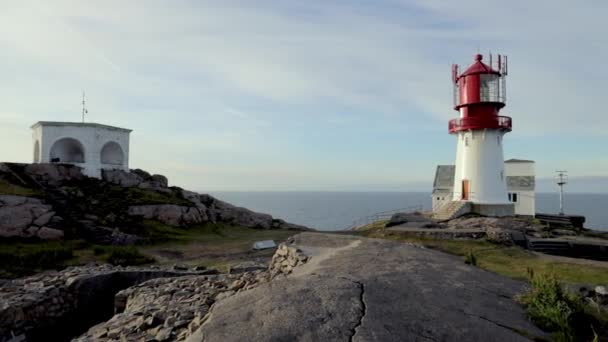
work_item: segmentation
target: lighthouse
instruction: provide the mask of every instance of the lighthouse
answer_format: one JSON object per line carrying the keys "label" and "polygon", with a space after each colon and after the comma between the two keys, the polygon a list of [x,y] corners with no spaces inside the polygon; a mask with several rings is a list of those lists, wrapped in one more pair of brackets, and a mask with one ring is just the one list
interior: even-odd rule
{"label": "lighthouse", "polygon": [[466,212],[474,212],[488,216],[506,216],[514,214],[514,206],[508,195],[503,150],[503,136],[512,130],[512,118],[498,114],[506,106],[506,88],[507,62],[506,57],[498,55],[493,65],[491,56],[488,64],[484,63],[482,55],[476,54],[472,65],[460,74],[458,65],[452,66],[452,78],[454,89],[454,109],[459,112],[459,117],[449,121],[448,131],[456,137],[456,158],[453,171],[445,168],[441,171],[451,176],[451,193],[444,198],[448,203],[439,208],[433,210],[445,218],[455,217]]}
{"label": "lighthouse", "polygon": [[498,55],[493,62],[490,54],[488,64],[484,63],[482,55],[476,54],[472,65],[460,74],[458,65],[452,66],[452,78],[454,90],[454,109],[459,113],[458,117],[449,121],[448,131],[456,137],[456,159],[454,165],[437,165],[432,195],[432,205],[433,217],[438,220],[449,220],[470,213],[496,217],[517,215],[518,216],[535,216],[535,162],[531,160],[511,158],[505,162],[503,152],[503,136],[512,130],[512,118],[498,114],[506,105],[507,56]]}

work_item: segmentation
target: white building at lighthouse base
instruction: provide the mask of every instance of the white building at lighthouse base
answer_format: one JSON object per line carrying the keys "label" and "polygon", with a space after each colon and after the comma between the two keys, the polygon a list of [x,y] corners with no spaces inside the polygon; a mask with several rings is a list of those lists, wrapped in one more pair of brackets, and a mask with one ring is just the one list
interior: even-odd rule
{"label": "white building at lighthouse base", "polygon": [[[500,203],[477,203],[471,192],[471,200],[460,200],[457,202],[465,202],[470,204],[469,211],[488,216],[508,216],[512,215],[521,216],[535,216],[535,164],[533,160],[509,159],[501,163],[504,173],[506,188],[506,199]],[[453,165],[437,165],[432,195],[432,206],[434,214],[440,211],[454,201],[455,192],[454,188],[456,173],[456,167]],[[459,188],[458,192],[463,192]]]}

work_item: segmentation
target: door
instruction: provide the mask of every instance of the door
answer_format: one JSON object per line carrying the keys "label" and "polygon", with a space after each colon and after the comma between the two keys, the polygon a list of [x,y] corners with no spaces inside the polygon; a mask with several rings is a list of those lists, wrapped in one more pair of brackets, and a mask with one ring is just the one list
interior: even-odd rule
{"label": "door", "polygon": [[469,200],[469,191],[470,187],[469,180],[465,179],[463,179],[462,182],[462,200]]}

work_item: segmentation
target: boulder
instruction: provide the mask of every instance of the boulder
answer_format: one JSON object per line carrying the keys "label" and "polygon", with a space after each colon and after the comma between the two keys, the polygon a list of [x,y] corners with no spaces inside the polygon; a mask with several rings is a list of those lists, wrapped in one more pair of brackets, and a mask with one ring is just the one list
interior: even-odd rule
{"label": "boulder", "polygon": [[24,169],[25,173],[35,179],[49,185],[57,185],[64,181],[82,179],[85,177],[80,167],[68,164],[61,164],[39,163],[37,164],[27,164]]}
{"label": "boulder", "polygon": [[127,213],[131,216],[139,216],[148,219],[154,219],[171,226],[181,226],[202,223],[207,221],[207,217],[205,213],[197,209],[199,208],[174,205],[170,204],[163,204],[159,205],[148,205],[130,206]]}
{"label": "boulder", "polygon": [[486,229],[486,239],[491,242],[504,245],[509,246],[513,245],[512,235],[510,230],[503,229],[491,227]]}
{"label": "boulder", "polygon": [[222,201],[216,199],[213,203],[213,207],[209,209],[209,210],[218,222],[222,222],[229,223],[246,227],[262,229],[272,229],[273,220],[272,216],[268,214],[257,213],[245,208],[237,207]]}
{"label": "boulder", "polygon": [[41,227],[45,225],[50,222],[50,221],[55,214],[54,210],[41,215],[33,221],[33,224],[39,227]]}
{"label": "boulder", "polygon": [[168,187],[168,178],[162,175],[156,174],[151,176],[152,181],[156,182],[157,183],[162,187]]}
{"label": "boulder", "polygon": [[[23,229],[29,226],[36,221],[42,222],[46,220],[49,212],[53,208],[49,205],[44,204],[38,199],[19,196],[0,196],[0,226],[8,229],[12,232],[16,229]],[[4,233],[0,233],[4,236],[6,235],[6,229]],[[48,219],[50,220],[51,215]],[[12,235],[13,233],[8,234]]]}
{"label": "boulder", "polygon": [[111,183],[125,187],[130,187],[137,186],[143,182],[144,180],[140,175],[135,173],[129,172],[122,170],[102,170],[102,179],[107,182]]}
{"label": "boulder", "polygon": [[401,225],[408,223],[412,223],[412,227],[423,227],[426,225],[432,223],[429,219],[420,214],[416,213],[395,213],[390,219],[386,225],[387,229],[389,227]]}
{"label": "boulder", "polygon": [[148,180],[152,177],[150,173],[141,169],[135,169],[131,170],[131,173],[137,175],[143,179],[144,180]]}
{"label": "boulder", "polygon": [[0,206],[17,206],[26,203],[26,202],[31,203],[41,203],[41,201],[37,199],[22,196],[8,195],[0,195]]}
{"label": "boulder", "polygon": [[40,239],[45,240],[59,240],[63,239],[64,235],[64,232],[60,230],[46,227],[43,227],[38,230],[36,234]]}

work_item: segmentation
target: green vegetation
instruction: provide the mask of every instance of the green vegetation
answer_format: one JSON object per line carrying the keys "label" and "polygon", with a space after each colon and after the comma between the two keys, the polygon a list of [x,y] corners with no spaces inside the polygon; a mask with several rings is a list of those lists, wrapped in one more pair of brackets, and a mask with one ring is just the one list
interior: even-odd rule
{"label": "green vegetation", "polygon": [[465,259],[464,261],[465,263],[473,266],[477,266],[477,258],[473,250],[470,250],[468,254],[466,256],[465,254]]}
{"label": "green vegetation", "polygon": [[382,229],[384,229],[386,224],[390,221],[388,220],[379,220],[366,225],[361,226],[356,228],[355,230],[360,232],[367,231],[372,231]]}
{"label": "green vegetation", "polygon": [[97,246],[93,248],[94,254],[100,256],[105,261],[113,265],[128,266],[140,265],[153,263],[155,260],[140,253],[139,249],[133,246]]}
{"label": "green vegetation", "polygon": [[29,243],[7,242],[0,244],[0,278],[13,278],[28,275],[48,269],[57,269],[94,262],[105,262],[117,265],[139,265],[153,263],[175,264],[175,263],[218,268],[224,270],[236,263],[259,257],[270,257],[274,250],[252,251],[251,247],[254,241],[270,239],[281,242],[296,232],[285,230],[262,230],[222,224],[208,224],[182,228],[169,226],[152,220],[145,220],[138,228],[149,243],[141,246],[109,246],[91,245],[81,241],[49,242],[33,242]]}
{"label": "green vegetation", "polygon": [[35,197],[40,195],[39,191],[29,188],[13,184],[2,179],[0,179],[0,195],[13,195],[22,196]]}
{"label": "green vegetation", "polygon": [[540,273],[550,273],[554,274],[563,281],[573,283],[604,284],[608,283],[608,268],[594,265],[586,265],[555,261],[529,252],[519,247],[508,247],[500,245],[496,245],[484,240],[470,240],[436,239],[411,234],[392,232],[368,231],[361,234],[365,236],[412,242],[448,253],[464,257],[473,252],[476,258],[477,267],[516,279],[527,279],[527,269],[531,268]]}
{"label": "green vegetation", "polygon": [[0,246],[0,278],[13,278],[29,274],[46,269],[60,267],[74,256],[74,250],[77,246],[78,242],[65,243],[59,242],[18,243],[3,242]]}
{"label": "green vegetation", "polygon": [[608,314],[590,306],[581,296],[565,291],[554,274],[536,274],[532,269],[528,269],[528,279],[530,283],[530,290],[517,298],[525,306],[529,316],[539,327],[553,334],[553,340],[566,342],[575,341],[589,341],[597,339],[597,331],[602,331],[608,328]]}

